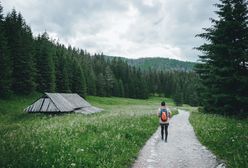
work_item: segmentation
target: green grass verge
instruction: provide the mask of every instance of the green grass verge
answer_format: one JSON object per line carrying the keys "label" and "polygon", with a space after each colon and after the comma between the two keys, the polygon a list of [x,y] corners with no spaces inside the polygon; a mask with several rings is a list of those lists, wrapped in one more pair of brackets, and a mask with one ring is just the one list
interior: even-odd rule
{"label": "green grass verge", "polygon": [[[91,115],[73,114],[56,115],[34,114],[30,114],[23,112],[24,108],[38,98],[41,94],[32,94],[34,95],[23,97],[17,96],[7,100],[0,100],[0,167],[55,167],[130,167],[137,156],[139,151],[150,136],[154,133],[158,126],[158,119],[156,116],[157,109],[163,99],[156,97],[146,100],[142,100],[119,98],[88,97],[87,100],[92,104],[105,110],[103,112]],[[170,106],[174,103],[169,99],[165,100]]]}
{"label": "green grass verge", "polygon": [[234,119],[212,114],[207,114],[201,113],[196,110],[190,114],[190,121],[193,126],[196,133],[201,143],[206,146],[221,159],[225,161],[228,167],[233,168],[243,168],[248,167],[248,119],[240,120]]}

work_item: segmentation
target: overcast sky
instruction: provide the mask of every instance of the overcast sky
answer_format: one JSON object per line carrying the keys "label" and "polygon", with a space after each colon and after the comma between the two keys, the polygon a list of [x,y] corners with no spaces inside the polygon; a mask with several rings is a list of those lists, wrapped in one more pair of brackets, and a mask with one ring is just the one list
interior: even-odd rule
{"label": "overcast sky", "polygon": [[54,39],[58,39],[62,43],[66,45],[70,44],[75,47],[87,50],[92,53],[97,52],[102,52],[106,55],[118,56],[122,56],[130,58],[151,57],[165,57],[190,61],[197,61],[199,52],[192,48],[201,45],[204,41],[194,36],[201,32],[203,27],[210,27],[209,17],[214,17],[213,11],[217,10],[213,5],[218,0],[0,0],[4,9],[4,13],[11,11],[14,8],[22,14],[26,22],[32,29],[34,35],[47,31],[50,36]]}

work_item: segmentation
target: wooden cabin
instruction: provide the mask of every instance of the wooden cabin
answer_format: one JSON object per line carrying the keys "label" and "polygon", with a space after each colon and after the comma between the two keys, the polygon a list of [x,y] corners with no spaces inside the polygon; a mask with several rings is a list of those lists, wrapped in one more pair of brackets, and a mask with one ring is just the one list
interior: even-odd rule
{"label": "wooden cabin", "polygon": [[99,112],[103,110],[101,109],[93,106],[77,94],[75,93],[45,93],[42,97],[37,100],[31,105],[27,107],[27,108],[23,110],[30,113],[35,113],[39,112],[46,113],[63,113],[74,112],[78,113],[89,114]]}

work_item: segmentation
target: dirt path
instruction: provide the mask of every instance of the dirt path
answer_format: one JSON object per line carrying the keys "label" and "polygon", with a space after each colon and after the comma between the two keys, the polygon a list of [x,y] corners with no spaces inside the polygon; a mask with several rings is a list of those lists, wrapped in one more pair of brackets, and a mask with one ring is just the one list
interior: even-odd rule
{"label": "dirt path", "polygon": [[160,132],[160,128],[156,131],[152,137],[148,140],[146,144],[140,152],[140,154],[133,166],[133,168],[214,168],[216,167],[221,168],[225,166],[219,163],[214,155],[210,151],[205,148],[207,147],[202,146],[198,140],[188,119],[189,117],[189,112],[180,110],[178,115],[175,116],[171,119],[170,124],[168,131],[169,132],[168,139],[167,143],[161,140]]}

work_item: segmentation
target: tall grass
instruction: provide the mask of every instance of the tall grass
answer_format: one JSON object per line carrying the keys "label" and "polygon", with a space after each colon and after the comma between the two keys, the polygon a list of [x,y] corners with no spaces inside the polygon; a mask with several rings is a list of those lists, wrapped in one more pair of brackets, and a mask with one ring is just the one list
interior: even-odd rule
{"label": "tall grass", "polygon": [[200,141],[218,156],[225,161],[228,167],[233,168],[244,168],[248,167],[248,120],[246,119],[242,120],[238,120],[233,118],[229,118],[218,115],[210,114],[206,114],[196,111],[191,113],[190,121],[193,126],[196,133]]}
{"label": "tall grass", "polygon": [[[23,112],[24,108],[40,96],[38,93],[33,95],[25,97],[14,97],[9,100],[0,100],[0,167],[84,167],[129,167],[137,156],[139,151],[146,141],[154,132],[158,126],[158,120],[155,114],[162,98],[152,98],[148,100],[141,100],[118,98],[110,98],[88,97],[88,101],[94,105],[104,109],[103,112],[91,115],[73,114],[56,115],[30,114]],[[170,99],[165,100],[171,105],[173,104]]]}

